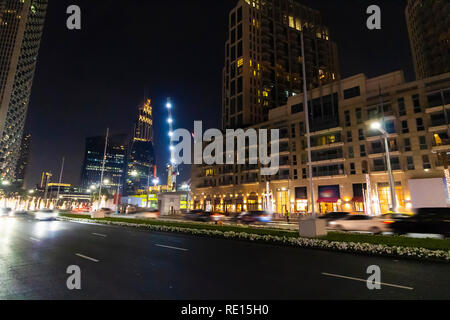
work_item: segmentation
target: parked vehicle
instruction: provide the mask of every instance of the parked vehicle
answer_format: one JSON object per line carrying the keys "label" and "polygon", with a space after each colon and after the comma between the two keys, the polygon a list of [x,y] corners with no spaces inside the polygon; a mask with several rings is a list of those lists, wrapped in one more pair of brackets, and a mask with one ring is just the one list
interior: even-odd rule
{"label": "parked vehicle", "polygon": [[393,231],[398,234],[416,233],[431,234],[438,234],[446,237],[450,237],[450,208],[422,208],[417,210],[415,216],[399,218],[391,224]]}
{"label": "parked vehicle", "polygon": [[269,213],[265,211],[246,211],[248,212],[244,212],[237,216],[236,220],[241,223],[245,224],[260,223],[264,224],[272,221],[272,214]]}
{"label": "parked vehicle", "polygon": [[58,217],[58,211],[53,210],[49,209],[42,209],[35,212],[35,218],[36,220],[45,221],[53,220]]}
{"label": "parked vehicle", "polygon": [[387,232],[391,231],[389,224],[384,222],[382,218],[372,217],[365,215],[350,215],[340,219],[336,220],[329,223],[329,227],[334,230],[341,231],[363,231],[370,232],[374,234],[380,234],[383,232]]}

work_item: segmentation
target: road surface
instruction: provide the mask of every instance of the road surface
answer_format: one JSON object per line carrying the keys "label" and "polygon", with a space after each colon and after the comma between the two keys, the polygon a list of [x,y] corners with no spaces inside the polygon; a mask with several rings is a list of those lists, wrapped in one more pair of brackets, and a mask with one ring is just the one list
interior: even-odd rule
{"label": "road surface", "polygon": [[[332,252],[200,237],[109,226],[57,221],[39,222],[26,218],[0,218],[0,299],[158,299],[179,300],[216,299],[231,300],[250,299],[254,300],[283,299],[450,299],[450,265],[379,257],[371,257]],[[370,276],[365,272],[371,264],[381,267],[381,290],[369,290],[365,281]],[[68,290],[66,283],[68,277],[67,268],[73,264],[81,268],[81,290]]]}

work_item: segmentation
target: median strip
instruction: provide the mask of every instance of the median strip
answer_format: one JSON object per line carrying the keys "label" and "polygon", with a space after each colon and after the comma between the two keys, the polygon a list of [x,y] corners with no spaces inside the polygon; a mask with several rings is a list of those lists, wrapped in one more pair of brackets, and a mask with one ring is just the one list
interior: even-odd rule
{"label": "median strip", "polygon": [[67,214],[63,214],[59,219],[65,221],[99,224],[139,228],[153,231],[181,233],[192,235],[256,242],[324,250],[376,256],[386,256],[398,258],[408,258],[418,260],[428,260],[445,262],[450,263],[450,240],[424,239],[414,239],[396,236],[377,236],[331,233],[325,237],[317,238],[300,238],[297,232],[293,232],[267,229],[257,229],[249,227],[229,226],[218,226],[209,224],[187,223],[171,223],[154,220],[130,219],[116,218],[94,219]]}
{"label": "median strip", "polygon": [[[350,280],[358,281],[367,283],[368,281],[369,280],[357,278],[339,275],[327,273],[322,273],[322,275],[338,278]],[[414,290],[414,288],[398,285],[385,283],[379,282],[372,282],[372,283],[381,285],[386,286],[398,288],[408,290]]]}

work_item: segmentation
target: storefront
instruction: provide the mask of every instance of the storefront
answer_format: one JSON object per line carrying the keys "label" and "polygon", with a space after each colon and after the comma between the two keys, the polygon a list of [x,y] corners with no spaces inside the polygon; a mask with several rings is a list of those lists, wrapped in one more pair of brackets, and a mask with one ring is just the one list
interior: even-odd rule
{"label": "storefront", "polygon": [[233,201],[230,199],[224,199],[224,206],[225,214],[230,214],[234,212],[234,208],[233,208],[234,206]]}
{"label": "storefront", "polygon": [[276,195],[276,213],[284,215],[287,213],[285,212],[289,212],[289,192],[288,190],[278,189]]}
{"label": "storefront", "polygon": [[214,212],[223,212],[223,207],[221,199],[215,198],[214,201]]}
{"label": "storefront", "polygon": [[244,198],[241,196],[240,196],[235,199],[235,212],[239,213],[243,211],[244,211]]}
{"label": "storefront", "polygon": [[295,206],[294,210],[296,213],[300,213],[305,214],[308,212],[308,204],[307,187],[296,187],[295,190]]}
{"label": "storefront", "polygon": [[250,194],[247,199],[247,210],[250,211],[258,211],[259,199],[256,193],[254,193],[254,192]]}
{"label": "storefront", "polygon": [[319,197],[317,202],[319,203],[320,211],[321,214],[325,214],[327,213],[341,211],[341,207],[342,203],[340,193],[340,185],[334,185],[332,186],[319,186],[318,191]]}
{"label": "storefront", "polygon": [[365,200],[365,196],[367,189],[367,185],[365,184],[353,184],[353,199],[352,197],[353,208],[355,212],[365,212],[365,203],[364,205]]}
{"label": "storefront", "polygon": [[[381,213],[388,213],[390,209],[391,198],[391,194],[390,187],[389,183],[378,183],[378,194],[380,205]],[[395,188],[396,201],[399,209],[401,210],[404,209],[404,202],[403,191],[402,186],[400,182],[397,182]]]}

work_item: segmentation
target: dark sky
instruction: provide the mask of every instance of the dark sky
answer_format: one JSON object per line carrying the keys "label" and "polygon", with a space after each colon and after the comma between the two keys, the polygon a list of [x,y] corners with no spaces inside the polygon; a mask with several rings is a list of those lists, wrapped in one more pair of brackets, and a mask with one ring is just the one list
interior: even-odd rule
{"label": "dark sky", "polygon": [[[236,5],[237,0],[175,0],[169,1],[135,0],[120,1],[112,0],[50,0],[28,115],[26,130],[33,135],[30,165],[26,185],[30,187],[39,182],[41,171],[48,170],[59,176],[61,158],[66,157],[64,181],[77,185],[80,181],[81,165],[84,154],[85,137],[104,134],[108,126],[112,133],[130,133],[136,117],[138,105],[143,102],[145,92],[152,98],[155,116],[155,144],[160,177],[165,179],[164,166],[169,158],[165,101],[170,95],[175,105],[175,127],[191,129],[195,120],[204,120],[204,127],[219,127],[221,104],[221,72],[224,60],[224,45],[228,12]],[[323,18],[339,48],[342,76],[347,76],[362,72],[374,76],[400,69],[405,70],[408,81],[413,79],[412,64],[404,14],[406,0],[305,0],[301,2],[321,11]],[[382,8],[382,31],[369,31],[366,27],[366,7],[376,3]],[[66,8],[74,3],[82,8],[82,31],[69,31],[66,27]],[[190,170],[187,166],[182,174],[182,180],[188,179]]]}

